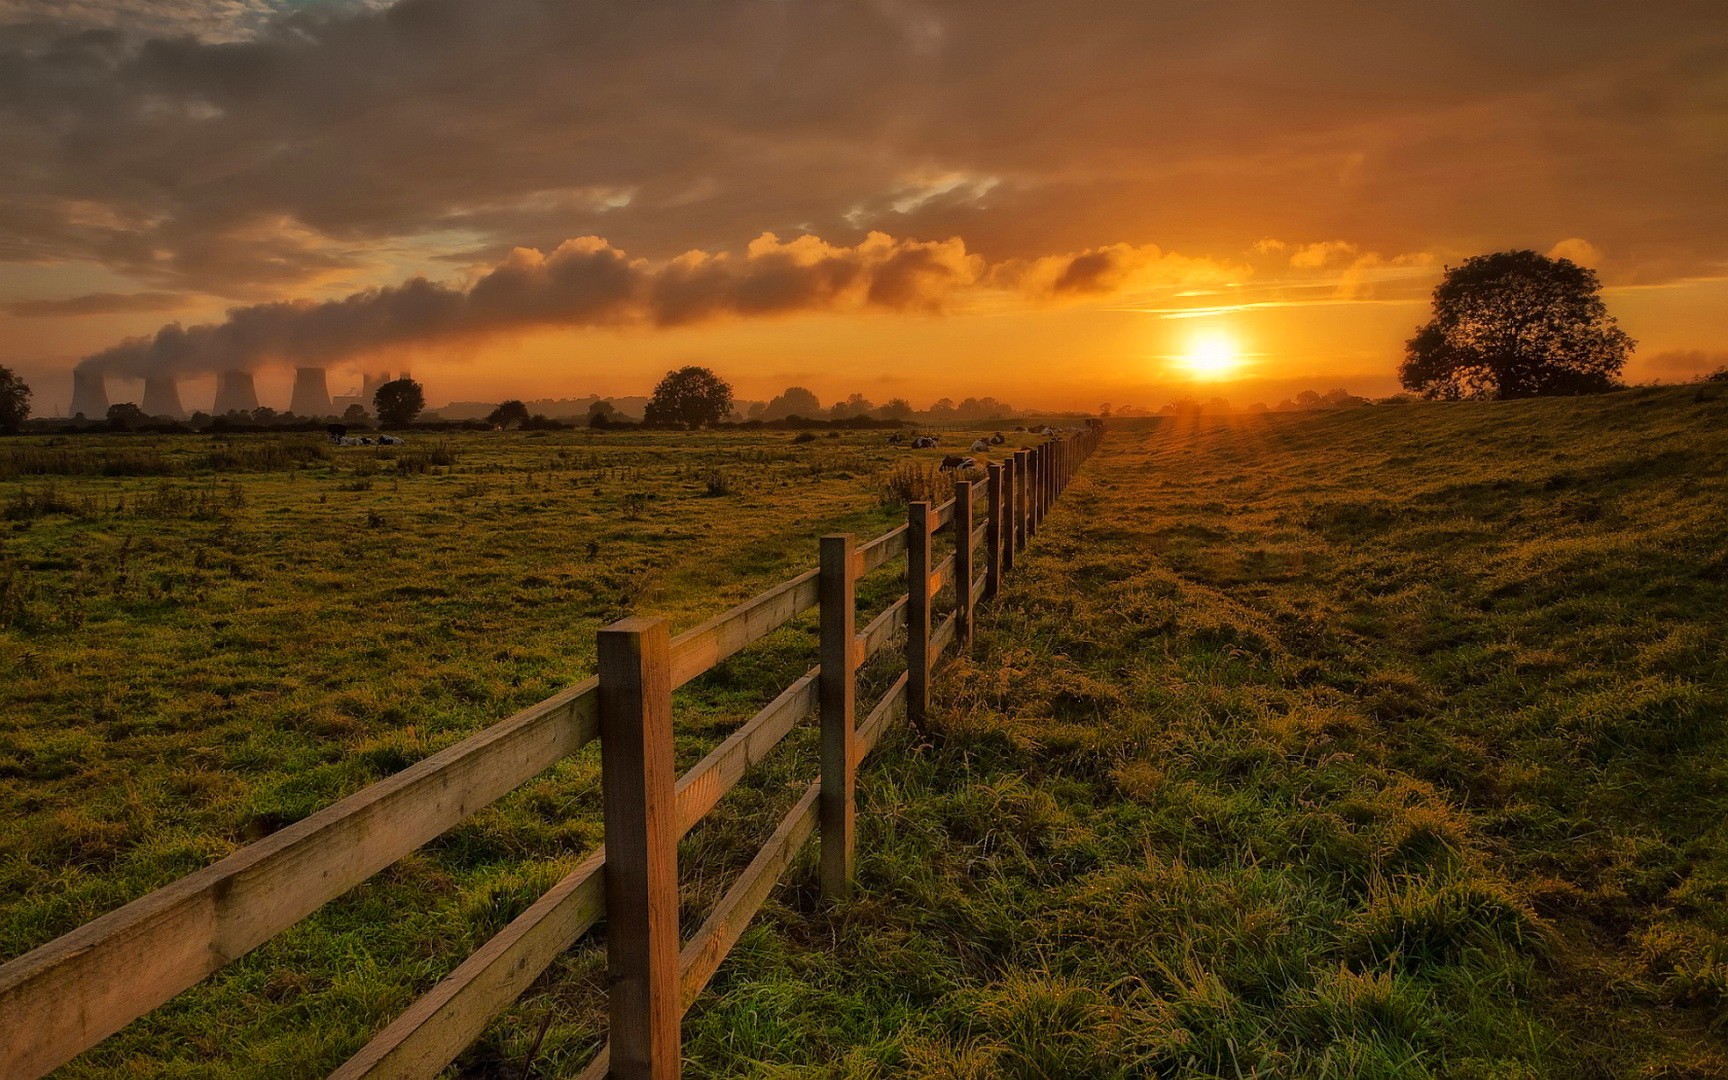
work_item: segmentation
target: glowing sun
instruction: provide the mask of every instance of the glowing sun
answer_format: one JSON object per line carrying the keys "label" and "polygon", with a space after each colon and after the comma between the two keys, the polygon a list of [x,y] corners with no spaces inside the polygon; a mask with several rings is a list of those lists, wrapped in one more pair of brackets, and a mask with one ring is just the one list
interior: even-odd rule
{"label": "glowing sun", "polygon": [[1193,339],[1186,352],[1177,358],[1178,364],[1192,377],[1198,379],[1218,379],[1227,377],[1239,368],[1243,360],[1243,355],[1237,343],[1227,335],[1215,332]]}

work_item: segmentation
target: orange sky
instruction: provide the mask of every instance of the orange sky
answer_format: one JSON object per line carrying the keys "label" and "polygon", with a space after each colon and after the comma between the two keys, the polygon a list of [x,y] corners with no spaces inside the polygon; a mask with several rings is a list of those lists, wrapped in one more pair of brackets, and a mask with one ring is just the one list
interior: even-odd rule
{"label": "orange sky", "polygon": [[[543,5],[517,0],[189,5],[117,0],[60,5],[24,0],[18,22],[0,28],[0,357],[36,385],[39,412],[65,405],[72,364],[167,323],[214,323],[236,306],[279,322],[254,344],[265,403],[286,404],[286,345],[331,367],[338,392],[363,368],[411,367],[432,400],[643,393],[671,365],[708,363],[753,399],[801,383],[824,399],[992,395],[1031,407],[1157,406],[1184,393],[1270,403],[1306,388],[1391,393],[1400,353],[1444,264],[1508,246],[1567,254],[1600,270],[1611,309],[1640,344],[1627,378],[1677,380],[1728,363],[1728,223],[1721,211],[1728,156],[1728,10],[1717,4],[1427,5],[1100,3],[1084,12],[1023,0],[983,6],[914,3]],[[340,327],[255,305],[338,299],[421,275],[444,316],[399,293],[385,322],[348,304]],[[1178,361],[1199,334],[1228,338],[1243,355],[1229,377],[1197,383]],[[178,358],[195,408],[233,337]],[[138,385],[116,379],[110,397],[125,401]]]}

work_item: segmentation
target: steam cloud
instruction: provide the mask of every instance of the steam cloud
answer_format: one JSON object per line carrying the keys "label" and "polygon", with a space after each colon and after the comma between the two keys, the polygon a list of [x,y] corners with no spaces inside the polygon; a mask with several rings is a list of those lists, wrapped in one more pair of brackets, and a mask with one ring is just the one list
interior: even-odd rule
{"label": "steam cloud", "polygon": [[231,309],[223,322],[185,327],[172,322],[150,336],[132,338],[82,359],[78,371],[134,378],[254,369],[269,364],[320,366],[398,347],[479,339],[489,335],[544,327],[673,326],[729,317],[849,310],[940,311],[955,293],[979,281],[987,267],[957,239],[924,243],[873,233],[855,247],[834,246],[808,235],[785,243],[768,233],[751,243],[743,254],[691,252],[658,266],[635,258],[595,236],[567,240],[548,255],[520,247],[466,289],[417,277],[399,285],[365,290],[339,300],[273,302]]}

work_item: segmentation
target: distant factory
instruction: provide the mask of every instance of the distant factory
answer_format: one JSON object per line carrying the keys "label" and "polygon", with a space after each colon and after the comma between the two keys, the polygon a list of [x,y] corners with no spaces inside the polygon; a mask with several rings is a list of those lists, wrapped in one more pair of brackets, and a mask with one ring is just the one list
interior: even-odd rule
{"label": "distant factory", "polygon": [[[387,372],[364,374],[359,394],[330,395],[327,369],[320,367],[297,367],[287,411],[297,416],[315,419],[341,415],[354,404],[370,411],[377,388],[394,379],[410,377],[407,371],[395,376]],[[253,371],[232,369],[217,372],[215,395],[209,411],[214,417],[234,412],[250,413],[260,407]],[[92,420],[103,418],[116,399],[109,391],[108,379],[100,370],[74,369],[70,414]],[[139,407],[146,415],[185,419],[188,414],[180,392],[180,378],[170,374],[146,375]],[[118,401],[130,400],[129,395],[121,394]]]}

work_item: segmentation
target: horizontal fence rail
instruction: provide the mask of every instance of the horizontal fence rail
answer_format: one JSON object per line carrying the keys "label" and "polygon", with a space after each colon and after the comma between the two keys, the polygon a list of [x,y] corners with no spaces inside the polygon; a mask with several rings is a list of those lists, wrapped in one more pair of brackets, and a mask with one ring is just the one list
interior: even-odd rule
{"label": "horizontal fence rail", "polygon": [[[679,1023],[805,842],[820,834],[822,893],[839,900],[852,889],[856,769],[896,719],[925,723],[933,667],[951,645],[969,645],[977,604],[995,595],[1054,499],[1103,438],[1103,426],[1091,421],[1081,430],[1039,432],[1046,440],[987,466],[985,482],[956,481],[954,496],[939,505],[910,503],[907,523],[860,545],[848,535],[823,538],[821,565],[673,637],[662,620],[632,618],[601,631],[601,672],[263,839],[0,966],[0,1080],[35,1080],[307,916],[593,741],[601,741],[606,845],[593,852],[330,1075],[333,1079],[435,1077],[610,909],[607,937],[612,1040],[582,1077],[677,1077]],[[678,943],[676,844],[764,757],[812,713],[821,723],[821,778],[812,783],[688,943]],[[812,609],[820,609],[820,661],[680,777],[671,775],[671,692]],[[855,582],[904,555],[908,590],[857,631]],[[904,635],[906,666],[861,722],[856,721],[856,671]],[[952,552],[932,566],[932,536],[947,529]],[[933,627],[934,603],[948,585],[954,607]]]}

